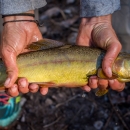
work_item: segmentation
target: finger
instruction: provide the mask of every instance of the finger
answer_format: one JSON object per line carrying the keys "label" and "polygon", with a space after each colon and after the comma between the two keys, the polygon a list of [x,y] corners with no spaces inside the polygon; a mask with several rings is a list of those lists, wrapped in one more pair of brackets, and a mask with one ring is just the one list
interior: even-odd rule
{"label": "finger", "polygon": [[109,86],[112,87],[110,88],[119,92],[122,91],[125,87],[125,83],[121,82],[117,81],[119,80],[113,79],[115,80],[109,80]]}
{"label": "finger", "polygon": [[92,30],[91,25],[88,25],[87,27],[86,20],[87,19],[82,18],[79,29],[76,41],[76,44],[83,46],[90,46],[91,40],[91,34]]}
{"label": "finger", "polygon": [[[38,27],[36,25],[35,31],[31,36],[29,32],[29,34],[27,39],[29,40],[27,40],[29,44],[33,44],[31,43],[36,42],[43,39],[42,35]],[[33,50],[27,49],[26,50],[26,46],[25,49],[21,52],[24,53],[29,52]]]}
{"label": "finger", "polygon": [[38,27],[35,29],[34,35],[32,37],[32,42],[35,42],[40,40],[44,38],[43,37]]}
{"label": "finger", "polygon": [[33,93],[35,93],[39,90],[39,86],[38,85],[33,83],[34,84],[30,84],[29,87],[29,91]]}
{"label": "finger", "polygon": [[87,85],[86,85],[82,87],[82,89],[88,92],[92,91],[91,90],[91,88]]}
{"label": "finger", "polygon": [[104,58],[103,57],[102,66],[103,70],[106,75],[106,76],[110,78],[112,75],[112,70],[111,72],[112,65],[114,62],[114,61],[119,53],[121,49],[121,44],[118,39],[115,32],[112,27],[111,24],[111,18],[109,14],[108,18],[109,18],[107,23],[101,24],[97,24],[94,29],[92,33],[93,40],[96,45],[97,46],[105,50],[106,50],[106,54]]}
{"label": "finger", "polygon": [[106,89],[108,86],[108,80],[100,79],[98,79],[98,87],[101,89]]}
{"label": "finger", "polygon": [[17,84],[14,84],[12,87],[7,90],[7,92],[10,96],[15,97],[19,95],[18,87]]}
{"label": "finger", "polygon": [[103,58],[102,67],[103,70],[107,77],[110,77],[108,78],[112,77],[112,70],[111,69],[114,62],[114,61],[119,53],[121,49],[121,44],[117,41],[110,43],[108,47],[107,46],[107,51],[105,57]]}
{"label": "finger", "polygon": [[46,95],[48,92],[48,88],[40,88],[40,92],[42,95]]}
{"label": "finger", "polygon": [[18,81],[18,88],[19,92],[24,93],[28,93],[29,91],[28,84],[29,86],[29,84],[26,78],[20,78]]}
{"label": "finger", "polygon": [[18,70],[16,64],[16,54],[12,48],[11,48],[7,46],[8,47],[3,48],[2,51],[2,58],[4,62],[7,69],[7,72],[8,76],[5,82],[4,86],[7,88],[9,88],[14,85],[15,82],[17,78],[18,74]]}
{"label": "finger", "polygon": [[29,32],[28,35],[29,33],[28,38],[29,40],[28,41],[30,44],[34,42],[36,42],[42,39],[43,39],[43,37],[38,27],[37,26],[36,24],[35,28],[35,32],[34,33],[33,32],[31,36]]}
{"label": "finger", "polygon": [[97,88],[98,87],[97,82],[98,84],[98,80],[97,76],[91,76],[89,79],[88,86],[93,89]]}

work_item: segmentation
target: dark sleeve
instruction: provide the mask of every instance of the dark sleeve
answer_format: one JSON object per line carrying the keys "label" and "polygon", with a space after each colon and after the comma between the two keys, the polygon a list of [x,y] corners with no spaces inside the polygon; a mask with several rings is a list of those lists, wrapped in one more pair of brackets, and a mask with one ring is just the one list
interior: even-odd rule
{"label": "dark sleeve", "polygon": [[80,0],[80,17],[88,17],[99,16],[111,14],[115,11],[120,9],[120,0]]}
{"label": "dark sleeve", "polygon": [[0,14],[4,15],[9,14],[13,14],[25,12],[30,10],[34,10],[38,8],[40,8],[46,5],[46,0],[0,0]]}

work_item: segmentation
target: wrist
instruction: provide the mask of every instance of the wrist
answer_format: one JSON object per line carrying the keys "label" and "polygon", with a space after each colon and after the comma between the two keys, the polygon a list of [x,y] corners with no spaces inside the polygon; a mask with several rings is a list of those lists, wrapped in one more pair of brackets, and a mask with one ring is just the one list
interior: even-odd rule
{"label": "wrist", "polygon": [[[34,18],[30,16],[7,16],[3,18],[3,22],[15,20],[34,20]],[[29,13],[34,14],[34,10],[31,10],[29,11],[23,13]]]}
{"label": "wrist", "polygon": [[83,25],[89,24],[94,25],[100,23],[111,23],[111,13],[110,15],[100,16],[96,17],[82,18],[81,20],[81,24],[85,24]]}

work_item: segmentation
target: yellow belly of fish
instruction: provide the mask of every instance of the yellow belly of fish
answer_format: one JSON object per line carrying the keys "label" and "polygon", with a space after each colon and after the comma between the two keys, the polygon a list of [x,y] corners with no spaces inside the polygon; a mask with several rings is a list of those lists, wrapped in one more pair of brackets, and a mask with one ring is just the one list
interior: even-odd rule
{"label": "yellow belly of fish", "polygon": [[61,84],[66,84],[73,83],[81,86],[86,84],[87,82],[86,75],[88,72],[89,71],[88,68],[92,68],[92,64],[91,63],[86,65],[86,63],[84,62],[80,63],[74,62],[70,62],[72,63],[66,62],[68,63],[53,64],[55,63],[44,64],[43,66],[43,64],[36,66],[20,67],[19,70],[19,77],[26,77],[30,83],[33,82],[52,82],[58,85]]}

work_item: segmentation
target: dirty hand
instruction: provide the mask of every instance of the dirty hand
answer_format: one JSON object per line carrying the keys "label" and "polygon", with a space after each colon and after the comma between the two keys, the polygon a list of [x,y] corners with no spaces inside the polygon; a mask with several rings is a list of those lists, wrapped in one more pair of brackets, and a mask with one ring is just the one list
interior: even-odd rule
{"label": "dirty hand", "polygon": [[[26,93],[30,90],[32,92],[36,92],[39,88],[37,84],[29,84],[26,78],[20,78],[17,83],[17,84],[15,83],[18,77],[18,69],[16,63],[16,58],[19,54],[28,51],[25,49],[27,45],[33,42],[35,42],[43,38],[38,28],[36,23],[26,21],[28,22],[10,22],[5,24],[3,30],[2,38],[1,51],[1,55],[7,69],[7,72],[8,76],[4,84],[7,89],[9,95],[10,94],[12,96],[16,96],[20,93],[18,92]],[[29,16],[8,16],[3,19],[4,21],[19,20],[34,20],[34,18]],[[48,89],[47,88],[43,89],[42,87],[41,92],[43,95],[47,93]],[[34,13],[34,11],[30,11],[27,13]]]}
{"label": "dirty hand", "polygon": [[[102,48],[102,49],[106,50],[106,54],[103,60],[102,64],[102,68],[106,76],[110,78],[111,76],[112,78],[112,73],[111,68],[113,63],[115,59],[119,53],[121,49],[121,45],[120,42],[119,42],[114,30],[113,29],[111,23],[111,15],[107,15],[105,16],[96,17],[86,18],[82,18],[81,23],[79,28],[79,32],[77,38],[77,44],[80,45],[96,47]],[[91,76],[93,77],[90,77],[88,85],[84,86],[83,89],[89,92],[91,89],[92,87],[93,89],[98,87],[104,89],[108,87],[109,86],[114,90],[118,91],[122,91],[124,88],[125,84],[117,81],[116,79],[110,80],[99,79],[99,78],[95,76]]]}

